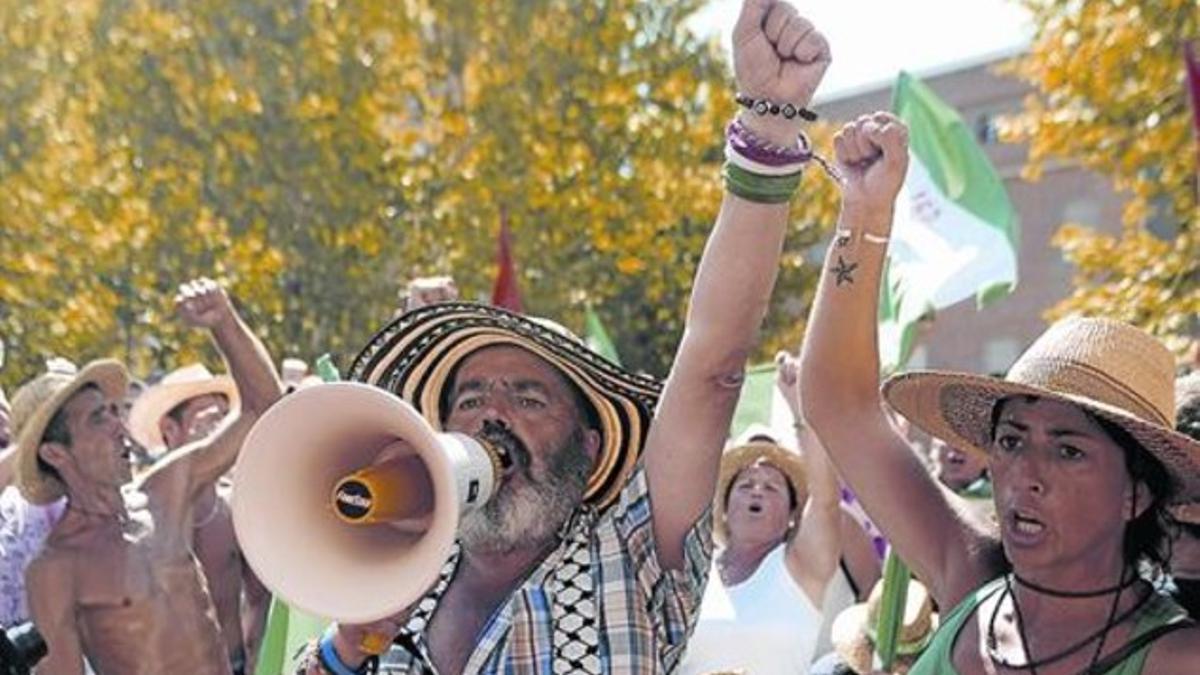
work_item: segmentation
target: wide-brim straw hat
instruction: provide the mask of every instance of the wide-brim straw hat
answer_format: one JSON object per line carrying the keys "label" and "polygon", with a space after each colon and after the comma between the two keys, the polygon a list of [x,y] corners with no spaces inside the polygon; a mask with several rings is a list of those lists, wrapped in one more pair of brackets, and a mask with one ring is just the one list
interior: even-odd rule
{"label": "wide-brim straw hat", "polygon": [[131,437],[154,456],[162,454],[165,450],[165,442],[160,429],[160,420],[177,406],[193,398],[206,395],[222,395],[227,398],[231,411],[239,406],[238,390],[234,381],[227,375],[214,375],[202,364],[196,363],[178,369],[166,375],[156,384],[148,388],[136,398],[130,411],[127,423]]}
{"label": "wide-brim straw hat", "polygon": [[[845,663],[857,673],[867,673],[872,671],[872,663],[883,588],[882,580],[876,584],[868,598],[867,602],[853,605],[840,612],[831,625],[831,642],[835,650]],[[927,647],[938,627],[938,615],[934,612],[932,600],[924,586],[916,580],[910,580],[907,593],[905,607],[897,640],[896,654],[901,657],[918,655]]]}
{"label": "wide-brim straw hat", "polygon": [[95,384],[107,399],[118,402],[124,397],[127,376],[124,366],[115,360],[97,360],[75,371],[59,368],[43,374],[21,387],[13,398],[14,419],[18,427],[16,444],[17,485],[24,498],[34,504],[49,504],[65,495],[65,486],[57,479],[41,471],[37,464],[38,453],[46,428],[57,411],[79,390],[89,384]]}
{"label": "wide-brim straw hat", "polygon": [[993,410],[999,401],[1014,396],[1031,396],[1071,403],[1124,429],[1162,463],[1174,481],[1176,492],[1171,501],[1177,505],[1200,501],[1200,443],[1175,430],[1174,359],[1165,346],[1143,331],[1118,321],[1090,318],[1069,318],[1053,325],[1017,360],[1004,379],[956,372],[915,371],[887,379],[882,390],[889,404],[924,431],[957,447],[986,453],[991,444]]}
{"label": "wide-brim straw hat", "polygon": [[808,488],[806,468],[802,456],[797,452],[782,446],[774,432],[763,425],[750,425],[722,455],[713,507],[713,539],[720,547],[728,543],[728,528],[726,522],[725,500],[732,482],[741,471],[760,462],[768,464],[782,472],[802,503]]}
{"label": "wide-brim straw hat", "polygon": [[663,385],[650,376],[628,372],[589,349],[580,339],[551,321],[519,315],[494,306],[463,302],[430,304],[397,317],[370,340],[348,369],[349,379],[375,385],[394,393],[415,406],[435,428],[441,428],[443,392],[458,365],[471,354],[485,347],[509,345],[524,349],[551,364],[580,390],[595,412],[602,438],[601,449],[585,490],[584,501],[601,508],[615,499],[637,463]]}

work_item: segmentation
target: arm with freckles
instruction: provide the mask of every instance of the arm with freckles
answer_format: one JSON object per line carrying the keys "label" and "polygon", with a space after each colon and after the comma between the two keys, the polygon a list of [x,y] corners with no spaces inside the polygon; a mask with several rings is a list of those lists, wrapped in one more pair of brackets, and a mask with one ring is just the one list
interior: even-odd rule
{"label": "arm with freckles", "polygon": [[907,168],[907,128],[891,114],[877,113],[848,124],[835,138],[835,153],[844,178],[842,210],[835,238],[829,249],[805,339],[801,363],[801,388],[822,394],[804,397],[804,412],[836,466],[880,529],[927,586],[942,607],[950,607],[994,573],[981,551],[991,550],[981,535],[964,522],[884,412],[880,392],[877,334],[877,309],[886,248],[880,241],[891,233],[894,202]]}
{"label": "arm with freckles", "polygon": [[[774,285],[788,214],[787,204],[756,204],[727,192],[696,272],[684,332],[645,446],[645,470],[651,498],[655,545],[663,567],[678,569],[684,564],[684,538],[711,503],[722,449],[742,383],[746,359],[752,349]],[[771,0],[745,0],[734,34],[734,61],[739,90],[754,96],[807,106],[831,59],[825,38],[788,3]],[[800,130],[798,123],[743,114],[743,122],[760,136],[780,145],[794,145]]]}

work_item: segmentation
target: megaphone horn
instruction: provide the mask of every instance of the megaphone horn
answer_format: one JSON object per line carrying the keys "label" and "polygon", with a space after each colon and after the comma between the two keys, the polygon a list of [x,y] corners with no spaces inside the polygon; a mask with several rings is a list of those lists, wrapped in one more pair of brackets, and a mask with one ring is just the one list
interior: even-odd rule
{"label": "megaphone horn", "polygon": [[483,505],[492,496],[502,469],[498,451],[482,440],[461,434],[436,432],[413,406],[387,391],[366,384],[342,382],[312,386],[287,395],[260,418],[246,437],[235,471],[232,504],[234,526],[244,556],[263,583],[287,603],[309,613],[347,623],[365,623],[388,617],[417,602],[433,583],[451,552],[461,514]]}

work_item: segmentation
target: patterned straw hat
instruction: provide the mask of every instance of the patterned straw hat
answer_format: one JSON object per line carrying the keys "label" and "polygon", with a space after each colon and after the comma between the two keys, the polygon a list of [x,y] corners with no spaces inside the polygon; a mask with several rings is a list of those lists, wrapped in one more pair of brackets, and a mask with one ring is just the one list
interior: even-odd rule
{"label": "patterned straw hat", "polygon": [[34,504],[47,504],[55,501],[65,494],[65,486],[58,480],[40,470],[37,461],[38,453],[46,428],[60,408],[77,392],[88,384],[96,384],[108,399],[119,402],[124,396],[127,376],[123,365],[114,360],[97,360],[76,371],[73,365],[52,365],[50,370],[22,386],[13,397],[13,415],[17,430],[16,450],[17,484],[24,498]]}
{"label": "patterned straw hat", "polygon": [[650,376],[630,373],[591,351],[581,340],[554,322],[519,315],[496,307],[474,303],[458,302],[428,305],[398,317],[376,334],[356,358],[349,371],[350,379],[375,385],[394,393],[415,406],[435,428],[440,428],[443,415],[442,394],[456,368],[465,358],[484,347],[510,345],[522,348],[550,363],[581,391],[596,413],[603,439],[600,453],[584,494],[585,501],[600,507],[612,502],[637,463],[662,385]]}
{"label": "patterned straw hat", "polygon": [[991,445],[993,408],[1003,398],[1026,395],[1072,403],[1123,428],[1162,463],[1175,482],[1174,504],[1200,501],[1200,443],[1175,430],[1174,358],[1157,339],[1130,325],[1106,319],[1070,318],[1052,325],[1014,364],[1005,379],[961,373],[926,371],[906,373],[889,378],[883,387],[884,396],[891,405],[922,430],[957,447],[983,452]]}

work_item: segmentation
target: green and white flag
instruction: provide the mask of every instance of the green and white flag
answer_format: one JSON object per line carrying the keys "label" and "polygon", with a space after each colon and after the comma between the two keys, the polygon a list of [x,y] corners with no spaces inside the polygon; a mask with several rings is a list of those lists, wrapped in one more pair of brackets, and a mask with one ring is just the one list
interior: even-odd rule
{"label": "green and white flag", "polygon": [[905,182],[898,198],[880,307],[880,335],[881,367],[887,373],[905,364],[911,352],[915,326],[923,316],[974,296],[979,307],[1008,294],[1017,284],[1018,218],[999,176],[959,114],[916,78],[902,71],[894,91],[893,108],[910,129],[910,161]]}
{"label": "green and white flag", "polygon": [[585,342],[590,349],[617,365],[621,364],[618,353],[611,339],[599,318],[590,305],[586,307],[585,326]]}

